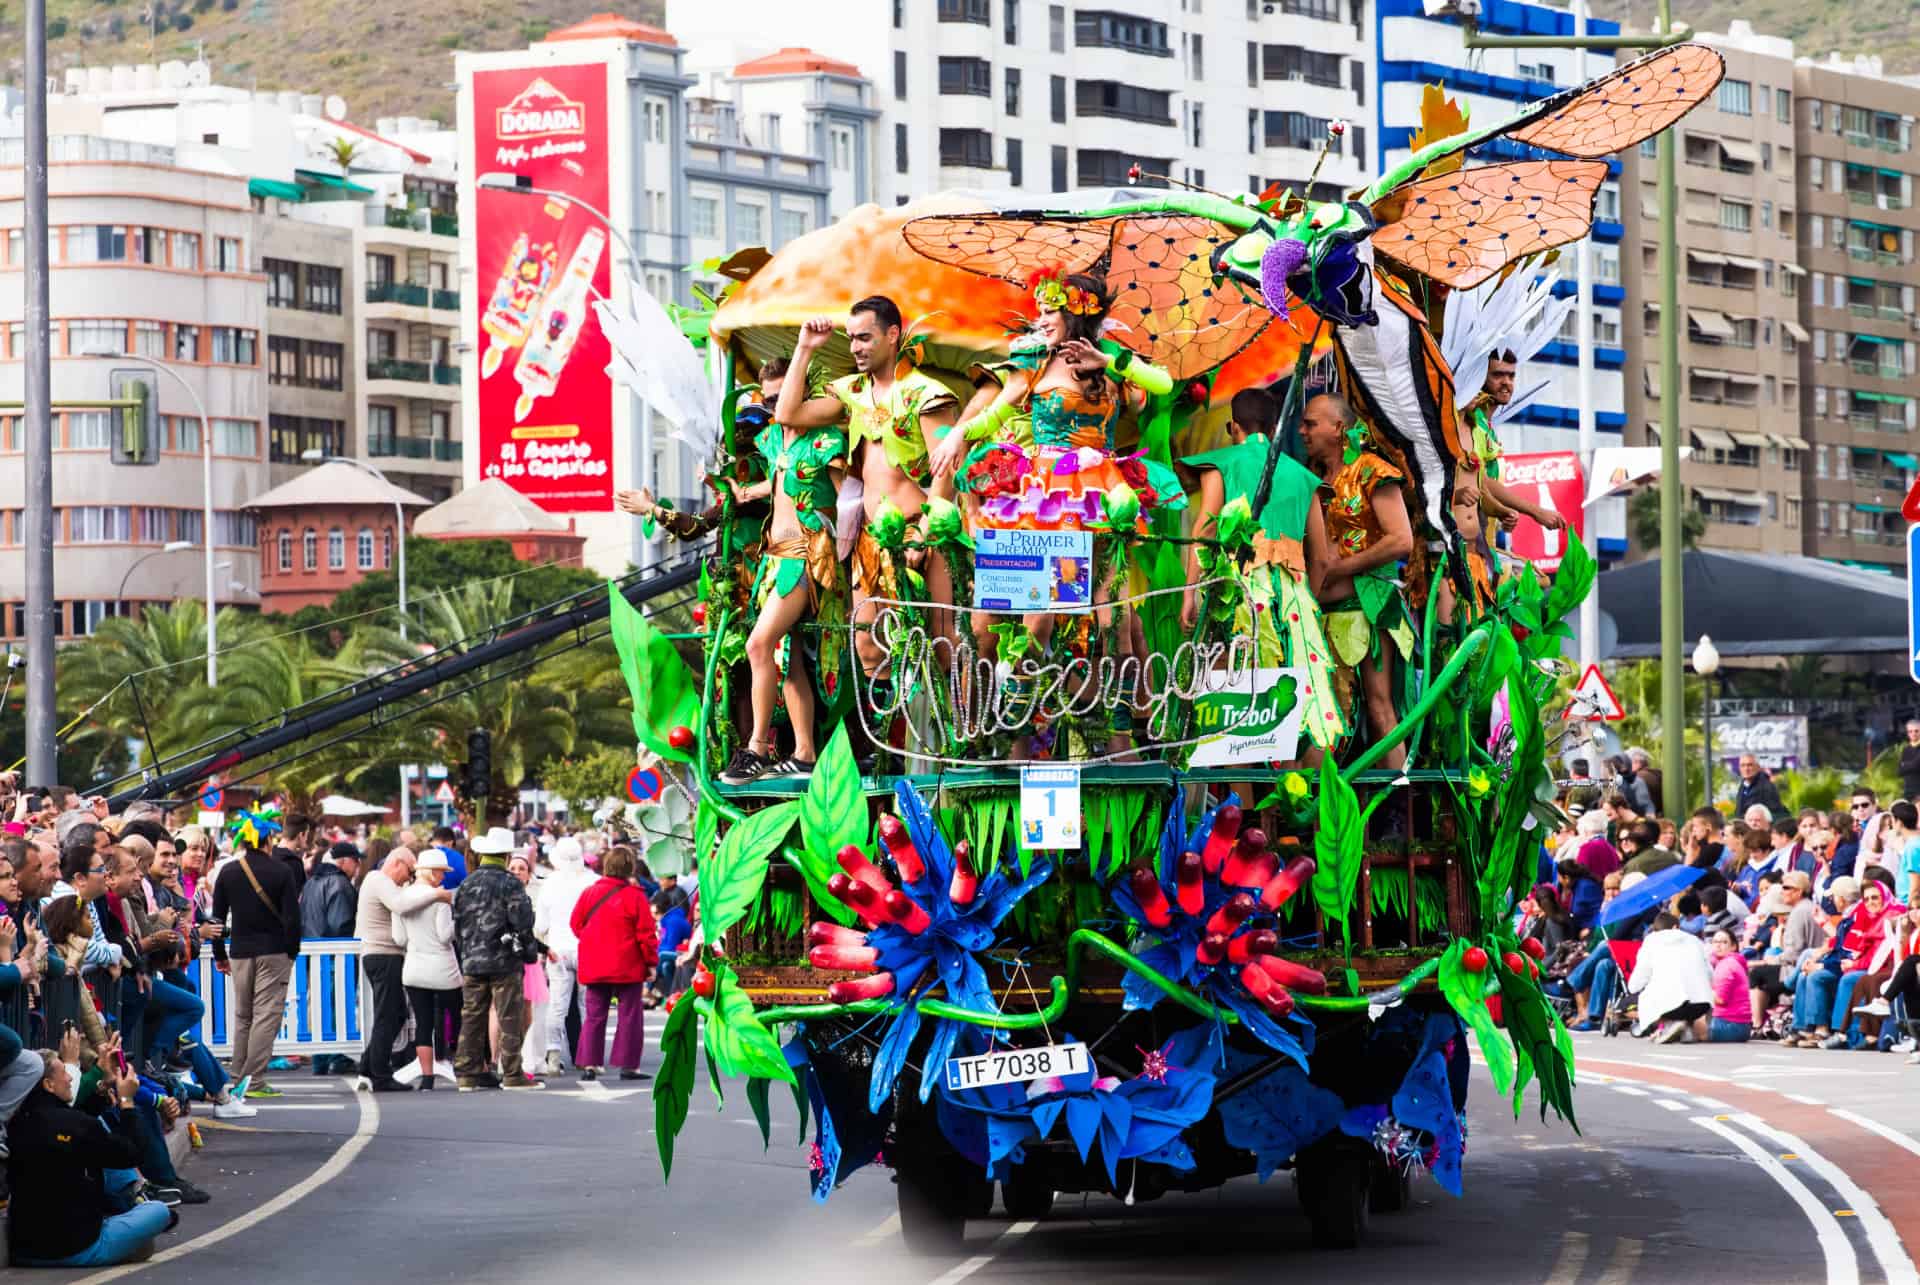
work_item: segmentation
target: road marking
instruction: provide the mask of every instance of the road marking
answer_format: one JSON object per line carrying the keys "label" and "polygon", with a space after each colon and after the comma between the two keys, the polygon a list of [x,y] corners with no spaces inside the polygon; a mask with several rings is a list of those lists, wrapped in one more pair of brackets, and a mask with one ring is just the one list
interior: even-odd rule
{"label": "road marking", "polygon": [[1731,1143],[1750,1158],[1780,1186],[1810,1220],[1825,1260],[1827,1285],[1858,1285],[1860,1278],[1857,1256],[1836,1219],[1823,1203],[1780,1162],[1758,1144],[1726,1123],[1707,1117],[1694,1117],[1693,1122]]}
{"label": "road marking", "polygon": [[1621,1239],[1615,1242],[1615,1248],[1605,1271],[1596,1285],[1627,1285],[1640,1259],[1643,1249],[1643,1242],[1636,1239]]}
{"label": "road marking", "polygon": [[339,1111],[347,1109],[344,1103],[331,1103],[325,1104],[311,1103],[258,1102],[249,1104],[256,1110],[264,1112],[299,1111]]}
{"label": "road marking", "polygon": [[992,1262],[998,1250],[1023,1237],[1038,1224],[1033,1220],[1024,1220],[1010,1225],[989,1243],[989,1252],[972,1256],[932,1281],[929,1285],[956,1285]]}
{"label": "road marking", "polygon": [[1861,1188],[1838,1166],[1791,1134],[1775,1128],[1749,1113],[1735,1117],[1739,1124],[1794,1151],[1847,1202],[1853,1215],[1858,1218],[1890,1285],[1920,1285],[1920,1273],[1902,1247],[1899,1237],[1873,1197]]}
{"label": "road marking", "polygon": [[888,1241],[898,1236],[900,1219],[897,1211],[851,1242],[856,1246],[863,1247],[877,1245]]}
{"label": "road marking", "polygon": [[1920,1141],[1874,1120],[1842,1108],[1830,1108],[1829,1113],[1876,1134],[1915,1155],[1920,1157]]}
{"label": "road marking", "polygon": [[1825,1100],[1806,1095],[1782,1092],[1780,1095],[1792,1101],[1807,1105],[1818,1106],[1825,1106]]}
{"label": "road marking", "polygon": [[1589,1238],[1584,1232],[1565,1232],[1562,1238],[1561,1250],[1549,1274],[1541,1285],[1577,1285],[1588,1254]]}
{"label": "road marking", "polygon": [[70,1285],[102,1285],[151,1266],[183,1258],[196,1250],[212,1246],[244,1232],[302,1201],[314,1191],[332,1182],[344,1172],[373,1139],[379,1128],[381,1110],[374,1095],[356,1095],[360,1108],[357,1130],[328,1159],[306,1178],[268,1201],[199,1236],[155,1254],[144,1263],[129,1264],[84,1276]]}
{"label": "road marking", "polygon": [[1677,1099],[1660,1098],[1655,1100],[1655,1104],[1661,1108],[1676,1112],[1682,1112],[1692,1109],[1687,1102]]}
{"label": "road marking", "polygon": [[1615,1092],[1628,1096],[1643,1097],[1650,1096],[1647,1090],[1624,1083],[1616,1082],[1609,1085]]}
{"label": "road marking", "polygon": [[1704,1108],[1716,1111],[1731,1111],[1735,1109],[1732,1105],[1720,1100],[1699,1095],[1694,1095],[1694,1101]]}

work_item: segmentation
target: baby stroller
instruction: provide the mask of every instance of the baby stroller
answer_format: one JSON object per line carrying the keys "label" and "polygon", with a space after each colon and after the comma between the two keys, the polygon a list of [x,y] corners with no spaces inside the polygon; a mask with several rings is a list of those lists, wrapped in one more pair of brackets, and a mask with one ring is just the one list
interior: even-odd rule
{"label": "baby stroller", "polygon": [[1627,988],[1627,980],[1632,974],[1641,942],[1634,940],[1614,940],[1609,943],[1611,956],[1619,974],[1619,980],[1602,1017],[1602,1031],[1605,1036],[1614,1038],[1622,1029],[1631,1030],[1637,1014],[1636,996]]}

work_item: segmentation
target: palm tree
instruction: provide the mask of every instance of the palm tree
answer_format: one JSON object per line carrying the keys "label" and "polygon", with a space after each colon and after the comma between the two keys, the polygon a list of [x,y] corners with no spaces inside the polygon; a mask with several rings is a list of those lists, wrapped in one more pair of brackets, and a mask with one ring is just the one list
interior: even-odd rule
{"label": "palm tree", "polygon": [[[91,720],[113,738],[141,743],[146,762],[167,751],[184,749],[195,739],[185,721],[204,693],[206,640],[204,608],[197,600],[184,600],[166,607],[149,607],[138,617],[107,618],[88,640],[60,651],[57,681],[61,697],[83,709],[94,705]],[[223,628],[233,613],[222,612]]]}
{"label": "palm tree", "polygon": [[[1661,545],[1660,490],[1659,486],[1651,486],[1634,494],[1628,502],[1628,520],[1636,544],[1648,551],[1657,550]],[[1697,510],[1686,505],[1683,493],[1681,519],[1681,542],[1683,550],[1694,548],[1706,531],[1706,517]]]}
{"label": "palm tree", "polygon": [[344,176],[349,175],[352,164],[358,157],[361,151],[361,145],[358,141],[340,137],[334,137],[325,143],[325,149]]}

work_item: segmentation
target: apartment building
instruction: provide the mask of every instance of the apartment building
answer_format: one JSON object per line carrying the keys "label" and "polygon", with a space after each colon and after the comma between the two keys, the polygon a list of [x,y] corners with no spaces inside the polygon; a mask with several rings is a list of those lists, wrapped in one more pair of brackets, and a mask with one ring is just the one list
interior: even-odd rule
{"label": "apartment building", "polygon": [[1800,554],[1807,543],[1806,483],[1810,441],[1803,433],[1803,352],[1812,341],[1800,319],[1808,272],[1799,264],[1799,154],[1795,125],[1796,72],[1791,41],[1757,34],[1737,20],[1726,35],[1701,34],[1726,57],[1726,74],[1714,97],[1676,126],[1680,304],[1685,320],[1676,388],[1662,388],[1659,331],[1660,290],[1656,139],[1626,157],[1627,334],[1627,445],[1658,444],[1664,397],[1678,398],[1680,431],[1693,453],[1681,470],[1690,503],[1707,521],[1702,547],[1774,554]]}
{"label": "apartment building", "polygon": [[1353,122],[1317,174],[1320,196],[1354,185],[1376,170],[1376,130],[1370,121],[1372,12],[1366,0],[1103,0],[1081,5],[1023,0],[844,0],[828,20],[818,8],[777,0],[734,0],[726,5],[668,0],[667,25],[694,48],[732,48],[743,60],[801,44],[858,69],[877,84],[879,150],[874,183],[880,201],[897,203],[942,189],[978,189],[1039,195],[1081,188],[1125,187],[1131,166],[1139,165],[1151,186],[1158,176],[1229,193],[1260,190],[1273,181],[1302,187],[1313,174],[1334,119]]}
{"label": "apartment building", "polygon": [[[1374,117],[1383,170],[1409,157],[1426,87],[1438,84],[1477,127],[1512,116],[1524,105],[1606,73],[1614,65],[1611,56],[1566,49],[1467,50],[1456,18],[1428,17],[1420,0],[1378,0]],[[1626,292],[1622,279],[1621,164],[1614,160],[1597,197],[1594,232],[1588,244],[1592,267],[1592,347],[1589,378],[1598,447],[1623,445],[1627,418],[1622,310]],[[1550,389],[1502,433],[1504,447],[1516,453],[1578,450],[1579,402],[1577,320],[1570,312],[1559,338],[1540,352],[1522,382],[1548,378]],[[1570,10],[1550,5],[1487,0],[1480,13],[1480,30],[1491,35],[1574,36],[1575,22]],[[1626,555],[1625,500],[1613,497],[1586,510],[1604,561]],[[1529,159],[1542,153],[1498,138],[1475,149],[1469,164]],[[1558,259],[1555,293],[1562,298],[1576,294],[1575,246],[1568,246]],[[1588,35],[1616,35],[1619,24],[1596,19],[1588,22]]]}
{"label": "apartment building", "polygon": [[[206,414],[213,458],[212,495],[218,602],[248,604],[258,583],[258,539],[245,503],[266,486],[265,291],[253,257],[254,228],[245,179],[188,165],[166,147],[54,131],[50,139],[49,185],[55,572],[59,637],[87,635],[104,619],[140,606],[205,595],[201,407]],[[24,637],[24,434],[20,407],[24,394],[23,146],[17,134],[0,138],[0,323],[0,479],[0,641]],[[157,431],[150,434],[115,411],[59,405],[110,400],[122,371],[143,373],[157,398]]]}
{"label": "apartment building", "polygon": [[1819,61],[1801,60],[1795,70],[1795,126],[1799,180],[1797,237],[1800,260],[1810,275],[1799,302],[1802,327],[1812,336],[1799,352],[1802,435],[1811,443],[1812,465],[1803,471],[1806,501],[1805,548],[1810,555],[1895,573],[1905,566],[1906,525],[1899,508],[1916,475],[1914,376],[1916,372],[1915,286],[1920,283],[1915,243],[1920,217],[1914,210],[1914,120],[1920,108],[1920,87],[1882,75],[1879,57],[1832,57]]}

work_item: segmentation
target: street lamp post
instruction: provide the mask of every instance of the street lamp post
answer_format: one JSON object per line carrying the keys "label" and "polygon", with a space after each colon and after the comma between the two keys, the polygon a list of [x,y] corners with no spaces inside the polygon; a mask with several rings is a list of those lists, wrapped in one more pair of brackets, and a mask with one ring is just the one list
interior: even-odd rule
{"label": "street lamp post", "polygon": [[129,566],[124,574],[116,594],[116,602],[124,600],[126,587],[133,571],[147,560],[163,554],[188,550],[194,546],[188,541],[172,541],[167,543],[160,549],[152,550],[136,559]]}
{"label": "street lamp post", "polygon": [[1713,677],[1719,667],[1720,657],[1709,636],[1702,634],[1692,654],[1694,670],[1701,676],[1703,684],[1703,698],[1705,789],[1704,806],[1713,806],[1713,794],[1714,755],[1712,725]]}
{"label": "street lamp post", "polygon": [[[392,497],[396,518],[396,536],[399,618],[399,632],[402,640],[407,640],[407,579],[405,542],[407,534],[402,504],[397,494]],[[304,463],[342,463],[361,470],[373,476],[389,487],[397,491],[393,484],[379,468],[356,458],[329,455],[317,448],[300,453]]]}
{"label": "street lamp post", "polygon": [[119,351],[93,349],[81,354],[92,357],[109,358],[161,374],[172,380],[184,391],[194,407],[199,420],[203,479],[203,538],[205,570],[207,683],[210,688],[217,686],[217,609],[214,553],[213,462],[210,420],[202,400],[190,383],[168,366]]}
{"label": "street lamp post", "polygon": [[[1661,288],[1660,343],[1661,435],[1660,546],[1661,582],[1661,715],[1663,763],[1679,770],[1684,760],[1684,671],[1682,623],[1681,495],[1679,449],[1679,350],[1677,270],[1676,141],[1673,128],[1658,135],[1659,275]],[[1474,14],[1463,19],[1465,48],[1617,50],[1662,48],[1683,39],[1673,28],[1671,0],[1656,0],[1655,33],[1645,36],[1482,36]],[[1683,770],[1666,772],[1663,805],[1669,816],[1682,816],[1687,803]]]}

